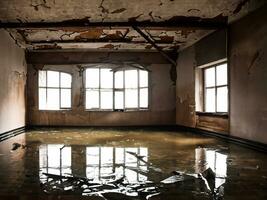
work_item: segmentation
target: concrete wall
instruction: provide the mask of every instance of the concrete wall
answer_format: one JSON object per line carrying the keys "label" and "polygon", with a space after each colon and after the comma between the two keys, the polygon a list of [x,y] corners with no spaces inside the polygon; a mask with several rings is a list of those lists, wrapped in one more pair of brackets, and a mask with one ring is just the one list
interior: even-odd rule
{"label": "concrete wall", "polygon": [[[28,99],[27,114],[27,121],[29,125],[46,125],[93,126],[110,126],[145,125],[171,125],[175,124],[175,86],[171,78],[171,66],[157,53],[129,53],[90,53],[86,52],[82,53],[54,53],[51,59],[46,59],[49,54],[48,52],[46,53],[35,53],[28,55],[28,60],[30,64],[28,66],[27,95]],[[141,63],[146,63],[151,72],[150,73],[150,107],[148,111],[132,111],[122,112],[100,111],[85,111],[82,78],[79,74],[77,65],[72,62],[88,63],[116,61],[134,59]],[[72,96],[72,110],[68,111],[38,111],[38,82],[37,69],[43,68],[46,69],[53,69],[72,73],[73,77]],[[51,66],[51,63],[62,64]],[[50,64],[49,66],[43,64]],[[104,57],[109,59],[103,59]]]}
{"label": "concrete wall", "polygon": [[6,132],[20,127],[25,126],[25,94],[26,72],[26,64],[25,59],[24,50],[18,47],[13,40],[6,31],[0,29],[0,133]]}
{"label": "concrete wall", "polygon": [[[230,72],[229,82],[230,98],[230,107],[229,120],[227,116],[216,116],[198,115],[195,111],[196,104],[195,99],[195,89],[194,85],[196,76],[195,70],[196,66],[215,61],[222,58],[226,55],[226,50],[220,43],[220,33],[217,37],[217,43],[214,39],[214,34],[209,36],[203,40],[179,53],[177,62],[176,107],[176,124],[185,126],[194,127],[231,135],[237,137],[251,140],[267,144],[267,136],[266,132],[267,128],[267,55],[267,15],[266,10],[266,6],[230,25],[228,35],[229,39],[228,44],[228,68]],[[212,54],[205,56],[212,50]],[[206,43],[202,43],[205,39]]]}
{"label": "concrete wall", "polygon": [[231,73],[230,81],[231,83],[230,88],[231,92],[230,99],[230,129],[231,135],[264,143],[267,143],[267,22],[266,24],[267,16],[267,5],[261,9],[253,13],[230,26],[229,33],[229,53],[230,75]]}

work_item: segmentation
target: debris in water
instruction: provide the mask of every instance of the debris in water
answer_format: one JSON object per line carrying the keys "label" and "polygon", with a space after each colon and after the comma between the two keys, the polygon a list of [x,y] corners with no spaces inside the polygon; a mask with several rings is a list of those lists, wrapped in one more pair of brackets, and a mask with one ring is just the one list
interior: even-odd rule
{"label": "debris in water", "polygon": [[13,143],[12,147],[12,151],[14,151],[21,147],[21,144],[17,143]]}
{"label": "debris in water", "polygon": [[184,181],[184,177],[181,175],[182,176],[178,175],[173,175],[175,176],[172,176],[161,181],[161,183],[168,184],[172,184],[178,182]]}
{"label": "debris in water", "polygon": [[254,168],[254,166],[248,166],[242,167],[242,169],[247,170],[258,170],[260,168],[257,164]]}
{"label": "debris in water", "polygon": [[211,179],[215,179],[216,175],[215,174],[211,168],[209,168],[207,169],[201,173],[203,176],[204,177],[208,180]]}
{"label": "debris in water", "polygon": [[142,156],[136,153],[128,151],[125,152],[127,153],[134,156],[135,157],[139,160],[147,164],[148,164],[146,160],[145,162],[144,158],[147,156]]}

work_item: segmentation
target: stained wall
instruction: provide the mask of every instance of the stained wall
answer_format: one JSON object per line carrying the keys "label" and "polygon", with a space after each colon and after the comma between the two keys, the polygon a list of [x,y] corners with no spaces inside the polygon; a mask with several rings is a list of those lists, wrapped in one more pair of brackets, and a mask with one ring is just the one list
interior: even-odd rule
{"label": "stained wall", "polygon": [[11,130],[25,126],[25,96],[26,74],[26,63],[25,59],[24,50],[18,47],[8,33],[2,29],[0,32],[0,95],[0,134]]}
{"label": "stained wall", "polygon": [[[171,78],[171,65],[166,62],[159,53],[103,53],[99,52],[89,53],[91,52],[56,53],[50,54],[49,52],[43,53],[32,53],[28,55],[28,70],[27,93],[28,102],[27,113],[27,124],[32,125],[83,126],[106,126],[151,125],[175,125],[175,87],[174,82]],[[85,105],[83,83],[83,79],[84,77],[79,74],[79,67],[82,62],[85,66],[93,63],[108,62],[125,61],[127,60],[135,60],[146,65],[150,72],[150,89],[149,109],[142,111],[127,111],[123,112],[101,111],[85,111]],[[38,110],[38,69],[58,70],[68,72],[72,74],[72,109],[65,111],[42,111]]]}
{"label": "stained wall", "polygon": [[[267,26],[266,22],[267,18],[266,9],[266,5],[229,26],[227,35],[224,35],[228,45],[227,49],[223,44],[223,35],[218,31],[198,42],[194,45],[180,52],[177,63],[176,104],[176,124],[179,125],[203,129],[212,131],[258,142],[267,144],[267,137],[266,133],[267,127],[267,59]],[[195,112],[197,108],[196,94],[199,95],[196,89],[196,80],[199,78],[196,72],[197,67],[207,63],[222,59],[228,57],[229,83],[229,114],[223,116],[205,115]]]}
{"label": "stained wall", "polygon": [[230,26],[229,33],[230,36],[229,41],[229,55],[231,91],[230,100],[230,129],[231,135],[264,143],[267,143],[267,55],[267,26],[266,22],[267,18],[267,5],[261,9],[244,18]]}

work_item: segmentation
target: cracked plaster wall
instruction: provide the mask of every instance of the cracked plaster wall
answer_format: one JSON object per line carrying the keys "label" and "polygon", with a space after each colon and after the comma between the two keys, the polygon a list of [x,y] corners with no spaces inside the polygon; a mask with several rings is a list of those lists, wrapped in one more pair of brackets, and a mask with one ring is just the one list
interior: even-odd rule
{"label": "cracked plaster wall", "polygon": [[[230,100],[230,108],[229,117],[202,116],[195,113],[195,74],[194,70],[196,66],[206,64],[202,62],[211,62],[216,60],[222,58],[222,49],[224,47],[214,40],[213,36],[208,36],[201,41],[179,53],[177,71],[176,98],[176,124],[208,130],[237,137],[267,144],[267,137],[266,133],[267,127],[267,62],[266,56],[267,50],[267,27],[266,23],[267,15],[265,6],[229,26],[228,41],[228,68],[230,72],[229,82]],[[214,53],[205,56],[206,49],[210,49]],[[206,39],[206,46],[200,45]],[[213,44],[221,49],[212,48]],[[199,54],[199,50],[204,52]],[[208,42],[210,38],[212,42]],[[213,59],[209,56],[213,55]]]}
{"label": "cracked plaster wall", "polygon": [[195,98],[196,90],[195,92],[196,80],[196,67],[205,64],[222,59],[226,57],[226,34],[225,30],[220,30],[204,38],[198,42],[194,45],[180,52],[177,62],[177,70],[176,93],[176,124],[184,126],[199,128],[212,131],[218,132],[224,134],[228,132],[228,118],[223,117],[207,116],[203,116],[196,113],[197,107]]}

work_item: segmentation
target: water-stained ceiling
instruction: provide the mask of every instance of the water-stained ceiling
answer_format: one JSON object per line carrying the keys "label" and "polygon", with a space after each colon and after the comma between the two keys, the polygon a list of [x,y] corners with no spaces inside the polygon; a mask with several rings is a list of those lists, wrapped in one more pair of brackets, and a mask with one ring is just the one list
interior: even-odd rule
{"label": "water-stained ceiling", "polygon": [[2,28],[6,28],[19,45],[30,50],[51,50],[77,49],[100,50],[132,50],[151,51],[155,50],[154,46],[133,29],[132,25],[136,26],[140,25],[140,29],[158,46],[163,50],[169,51],[182,49],[194,43],[208,34],[241,17],[264,4],[266,0],[142,0],[89,0],[0,0],[0,24]]}

